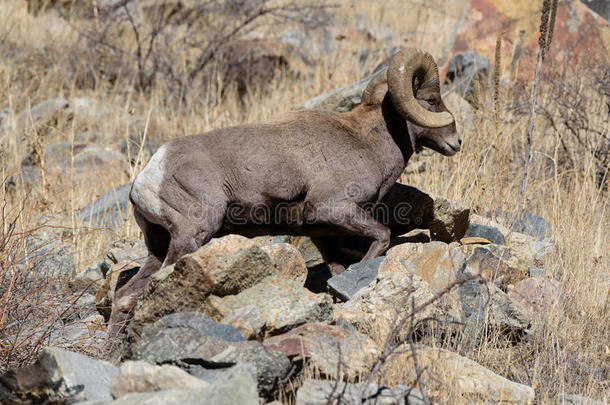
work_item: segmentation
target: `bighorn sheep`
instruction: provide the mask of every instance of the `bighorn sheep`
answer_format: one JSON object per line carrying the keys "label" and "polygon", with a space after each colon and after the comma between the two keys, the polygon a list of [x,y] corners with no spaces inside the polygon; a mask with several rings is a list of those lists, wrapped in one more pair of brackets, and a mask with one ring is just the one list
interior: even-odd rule
{"label": "bighorn sheep", "polygon": [[388,67],[374,78],[363,93],[362,104],[347,113],[312,110],[293,111],[264,122],[214,130],[206,134],[181,137],[169,141],[158,150],[135,180],[130,194],[136,220],[143,233],[149,253],[146,263],[132,279],[117,291],[111,318],[111,335],[119,333],[151,275],[163,266],[171,264],[205,244],[213,237],[229,233],[237,233],[249,236],[264,234],[292,234],[316,236],[355,234],[375,240],[362,260],[378,257],[389,247],[390,230],[375,220],[362,206],[367,203],[380,201],[402,172],[411,155],[423,146],[451,157],[460,150],[461,139],[457,132],[454,119],[441,100],[438,68],[430,55],[418,49],[405,49],[394,56]]}

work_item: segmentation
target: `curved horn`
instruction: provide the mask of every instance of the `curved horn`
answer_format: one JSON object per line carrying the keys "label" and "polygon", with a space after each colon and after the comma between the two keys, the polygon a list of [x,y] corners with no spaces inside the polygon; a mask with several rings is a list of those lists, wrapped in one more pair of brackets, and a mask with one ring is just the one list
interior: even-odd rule
{"label": "curved horn", "polygon": [[422,107],[415,98],[413,88],[414,78],[418,79],[421,87],[427,87],[434,86],[440,94],[440,83],[437,65],[430,54],[418,49],[408,48],[396,54],[392,60],[388,69],[387,76],[389,91],[394,106],[399,113],[406,119],[422,127],[433,128],[438,128],[450,125],[455,121],[450,112],[431,112]]}
{"label": "curved horn", "polygon": [[373,98],[374,92],[376,87],[383,83],[387,82],[387,68],[384,68],[371,79],[368,84],[362,95],[362,104],[368,105],[374,103]]}

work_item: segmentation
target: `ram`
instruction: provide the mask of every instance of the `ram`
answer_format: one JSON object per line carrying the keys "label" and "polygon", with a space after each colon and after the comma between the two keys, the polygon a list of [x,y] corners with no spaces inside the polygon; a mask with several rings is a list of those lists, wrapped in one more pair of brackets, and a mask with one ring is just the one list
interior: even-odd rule
{"label": "ram", "polygon": [[454,118],[441,99],[437,66],[430,55],[418,49],[405,49],[394,56],[388,67],[372,80],[364,91],[361,105],[347,113],[313,110],[304,110],[289,112],[264,122],[219,129],[203,134],[175,138],[161,147],[134,181],[130,195],[136,220],[144,235],[149,255],[138,274],[117,291],[111,318],[110,335],[119,333],[152,274],[162,267],[176,262],[181,256],[194,251],[214,237],[234,233],[250,236],[265,234],[291,234],[319,237],[351,234],[370,238],[373,242],[363,260],[376,257],[384,253],[390,242],[390,229],[375,220],[363,206],[379,201],[394,184],[413,153],[425,146],[450,157],[460,150],[461,139],[456,130]]}

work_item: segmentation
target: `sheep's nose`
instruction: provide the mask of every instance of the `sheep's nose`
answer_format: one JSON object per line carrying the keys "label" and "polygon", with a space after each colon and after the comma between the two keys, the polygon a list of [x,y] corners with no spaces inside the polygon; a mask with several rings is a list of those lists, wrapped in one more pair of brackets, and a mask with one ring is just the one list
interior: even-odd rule
{"label": "sheep's nose", "polygon": [[462,138],[458,138],[458,143],[461,147],[462,142]]}

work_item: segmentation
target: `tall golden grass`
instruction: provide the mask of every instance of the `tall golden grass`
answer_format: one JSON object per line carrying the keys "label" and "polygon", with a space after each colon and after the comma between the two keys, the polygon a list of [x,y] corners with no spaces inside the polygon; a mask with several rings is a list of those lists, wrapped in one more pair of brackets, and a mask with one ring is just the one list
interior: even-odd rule
{"label": "tall golden grass", "polygon": [[[557,393],[566,391],[607,401],[610,387],[610,333],[609,298],[610,240],[609,193],[596,179],[597,164],[594,158],[571,143],[566,128],[553,129],[544,117],[536,114],[532,143],[532,155],[526,199],[526,209],[550,221],[557,250],[545,260],[544,267],[546,274],[562,282],[561,299],[546,316],[541,316],[533,326],[530,340],[512,346],[498,337],[475,347],[456,345],[462,354],[512,380],[533,386],[539,403],[554,403]],[[101,81],[95,90],[79,89],[66,72],[70,46],[77,40],[78,34],[59,18],[48,16],[35,18],[27,13],[24,0],[8,0],[0,4],[0,108],[9,107],[16,113],[52,97],[92,97],[116,109],[111,118],[100,122],[77,122],[63,118],[42,132],[30,129],[0,133],[2,145],[0,178],[4,179],[18,172],[21,160],[38,141],[43,146],[56,140],[74,141],[84,129],[101,134],[102,143],[115,147],[135,130],[158,145],[169,138],[234,124],[258,121],[284,111],[310,97],[357,80],[379,60],[369,60],[364,68],[358,67],[356,53],[366,46],[374,48],[375,44],[341,42],[337,51],[299,77],[276,82],[271,92],[254,87],[243,103],[230,95],[214,106],[206,104],[204,95],[190,97],[184,105],[167,104],[167,87],[159,86],[147,94],[139,94],[127,86],[112,86]],[[520,184],[523,174],[525,139],[528,127],[528,116],[512,106],[522,99],[520,93],[497,82],[495,96],[488,86],[477,86],[477,111],[456,109],[464,139],[462,152],[450,159],[428,152],[413,157],[413,163],[424,159],[429,165],[422,175],[402,175],[402,181],[426,191],[466,203],[476,213],[501,210],[515,212],[520,203]],[[42,215],[52,215],[69,242],[78,268],[99,260],[111,241],[118,239],[140,239],[138,228],[131,220],[116,230],[84,229],[73,216],[73,211],[88,204],[105,191],[132,180],[145,161],[141,160],[121,177],[109,178],[99,173],[91,173],[90,181],[76,184],[69,181],[71,173],[46,178],[47,186],[31,194],[19,185],[11,193],[0,189],[0,201],[5,201],[7,211],[14,212],[24,199],[27,208],[22,212],[36,212],[35,216],[17,215],[17,225],[22,230],[30,229],[32,220],[44,221]],[[375,29],[387,28],[409,45],[424,46],[440,57],[445,34],[436,34],[433,21],[447,11],[444,2],[417,0],[408,3],[411,13],[403,14],[405,3],[400,1],[378,2],[354,0],[344,2],[336,12],[338,20],[353,25],[361,12],[366,14],[366,24]],[[591,125],[608,132],[607,103],[583,78],[581,91],[589,98],[587,114]],[[401,383],[400,357],[387,367],[385,383]],[[554,102],[543,80],[538,95],[538,103],[553,111]],[[564,166],[564,143],[577,153],[573,166]],[[454,403],[455,399],[448,394],[438,398],[442,403]]]}

